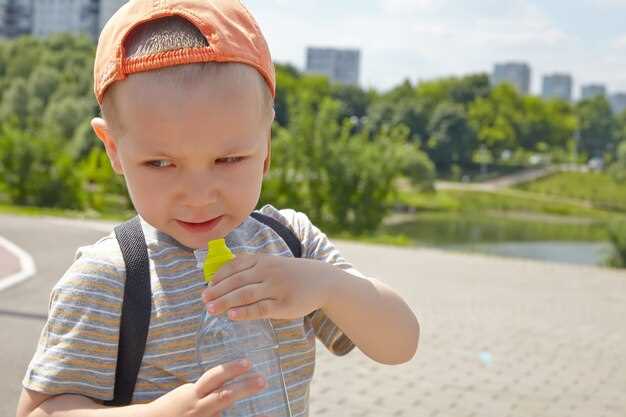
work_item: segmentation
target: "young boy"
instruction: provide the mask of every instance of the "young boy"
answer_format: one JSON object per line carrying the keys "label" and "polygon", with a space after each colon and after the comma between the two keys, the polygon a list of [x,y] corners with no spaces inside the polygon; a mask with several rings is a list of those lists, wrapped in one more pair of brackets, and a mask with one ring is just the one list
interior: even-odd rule
{"label": "young boy", "polygon": [[[302,243],[302,259],[291,257],[287,245],[274,230],[250,216],[258,202],[262,180],[270,168],[271,140],[275,75],[267,45],[255,21],[238,0],[131,0],[109,20],[98,42],[93,86],[104,117],[92,119],[93,130],[104,144],[114,171],[124,176],[133,203],[139,215],[148,250],[152,299],[149,333],[131,405],[113,408],[102,403],[113,398],[121,309],[124,291],[125,265],[114,233],[78,250],[74,262],[54,288],[50,299],[49,316],[34,356],[25,375],[17,416],[168,416],[216,416],[236,401],[261,392],[267,383],[254,377],[236,385],[223,385],[249,370],[250,363],[231,363],[208,370],[200,368],[195,359],[196,334],[204,308],[212,314],[226,313],[232,320],[271,319],[280,343],[279,353],[293,416],[307,416],[309,387],[314,369],[316,336],[331,352],[342,356],[356,346],[375,361],[391,365],[406,362],[415,354],[419,331],[417,320],[405,302],[390,288],[354,269],[305,214],[289,209],[277,210],[269,204],[259,210],[291,229]],[[206,288],[192,250],[206,247],[208,241],[224,237],[237,258],[219,270],[212,286]]]}

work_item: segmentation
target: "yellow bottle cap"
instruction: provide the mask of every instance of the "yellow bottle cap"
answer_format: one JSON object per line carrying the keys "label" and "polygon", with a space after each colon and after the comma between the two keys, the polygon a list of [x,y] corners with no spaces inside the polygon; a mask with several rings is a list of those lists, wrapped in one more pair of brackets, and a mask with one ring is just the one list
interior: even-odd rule
{"label": "yellow bottle cap", "polygon": [[230,250],[227,246],[224,239],[223,238],[208,242],[208,252],[204,264],[204,269],[203,267],[205,281],[210,284],[216,272],[226,263],[235,258],[234,254]]}

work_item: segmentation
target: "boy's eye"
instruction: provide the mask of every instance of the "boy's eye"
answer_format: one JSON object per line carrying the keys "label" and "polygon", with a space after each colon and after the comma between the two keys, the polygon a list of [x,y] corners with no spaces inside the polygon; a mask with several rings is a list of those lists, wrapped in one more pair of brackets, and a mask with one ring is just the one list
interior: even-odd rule
{"label": "boy's eye", "polygon": [[[166,168],[173,165],[170,161],[164,160],[154,160],[146,162],[149,167],[156,168]],[[246,157],[229,157],[225,158],[218,159],[218,163],[223,164],[232,165],[230,164],[235,164],[242,161]]]}
{"label": "boy's eye", "polygon": [[155,160],[153,161],[148,161],[147,163],[150,167],[159,168],[163,168],[167,167],[171,165],[171,162],[170,162],[166,160]]}
{"label": "boy's eye", "polygon": [[234,164],[239,162],[246,158],[244,157],[229,157],[225,158],[221,158],[220,160],[217,161],[224,163],[229,164]]}

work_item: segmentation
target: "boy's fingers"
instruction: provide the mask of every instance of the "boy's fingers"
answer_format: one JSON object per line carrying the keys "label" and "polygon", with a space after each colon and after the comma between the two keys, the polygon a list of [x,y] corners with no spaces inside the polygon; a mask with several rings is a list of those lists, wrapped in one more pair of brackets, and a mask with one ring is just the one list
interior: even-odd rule
{"label": "boy's fingers", "polygon": [[214,391],[225,383],[245,373],[251,368],[251,364],[249,360],[245,359],[239,361],[227,363],[210,369],[201,376],[195,384],[198,397],[204,397]]}
{"label": "boy's fingers", "polygon": [[207,309],[210,314],[215,315],[221,314],[232,308],[244,306],[256,303],[261,300],[269,297],[269,295],[265,285],[261,284],[250,284],[234,290],[212,301],[207,304]]}
{"label": "boy's fingers", "polygon": [[207,303],[233,291],[253,284],[261,284],[262,279],[249,271],[244,271],[231,276],[219,283],[213,285],[203,290],[202,295],[203,302]]}
{"label": "boy's fingers", "polygon": [[232,320],[255,320],[269,318],[276,309],[276,301],[271,299],[264,299],[255,303],[235,308],[228,312],[228,317]]}
{"label": "boy's fingers", "polygon": [[256,264],[258,259],[257,255],[249,253],[242,253],[237,255],[236,255],[235,259],[227,263],[218,270],[214,276],[212,281],[212,285],[215,285],[223,280],[228,277],[238,272],[253,268]]}
{"label": "boy's fingers", "polygon": [[199,408],[206,411],[211,414],[220,412],[232,406],[235,402],[252,396],[264,390],[266,386],[266,380],[258,374],[250,378],[244,380],[235,384],[220,388],[212,392],[198,402]]}

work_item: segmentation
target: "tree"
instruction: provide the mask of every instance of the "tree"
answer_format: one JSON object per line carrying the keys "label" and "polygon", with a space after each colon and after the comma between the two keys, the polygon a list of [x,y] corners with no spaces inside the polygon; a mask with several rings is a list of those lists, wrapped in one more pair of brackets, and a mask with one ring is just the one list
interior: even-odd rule
{"label": "tree", "polygon": [[399,125],[403,125],[409,128],[409,134],[408,139],[415,143],[420,143],[420,141],[428,136],[428,132],[427,128],[428,124],[429,116],[425,109],[422,101],[413,93],[410,95],[402,95],[392,94],[382,97],[370,106],[364,131],[365,130],[372,139],[385,129],[391,128]]}
{"label": "tree", "polygon": [[452,165],[467,166],[472,162],[472,155],[477,146],[476,134],[470,125],[464,109],[462,105],[446,102],[442,102],[436,109],[428,127],[430,134],[426,147],[429,157],[435,164],[438,171],[448,171]]}
{"label": "tree", "polygon": [[54,131],[68,142],[74,137],[74,133],[79,123],[93,115],[93,110],[90,105],[92,100],[84,99],[80,99],[70,96],[57,101],[52,102],[47,108],[43,117],[45,127]]}
{"label": "tree", "polygon": [[514,88],[505,83],[494,88],[487,97],[475,100],[469,107],[468,114],[471,126],[477,133],[479,143],[485,145],[492,155],[501,155],[504,150],[513,150],[519,145],[520,126],[523,115],[523,99]]}
{"label": "tree", "polygon": [[9,87],[4,93],[0,107],[0,121],[5,122],[12,118],[16,120],[20,128],[24,129],[29,125],[30,111],[30,102],[28,92],[28,84],[24,79],[17,78],[12,81]]}
{"label": "tree", "polygon": [[615,123],[610,105],[605,97],[595,97],[595,98],[584,100],[578,103],[577,108],[577,113],[580,125],[579,130],[579,149],[589,157],[603,157],[606,151],[614,150],[615,144]]}
{"label": "tree", "polygon": [[27,88],[29,97],[37,97],[41,102],[43,107],[47,106],[49,100],[58,88],[61,81],[61,74],[56,69],[46,66],[40,66],[33,70],[28,81],[28,86]]}
{"label": "tree", "polygon": [[349,119],[338,122],[342,104],[328,97],[319,104],[319,111],[313,111],[318,106],[313,95],[304,94],[299,99],[289,103],[291,116],[288,128],[274,126],[273,155],[272,168],[264,183],[262,201],[296,208],[307,213],[313,222],[330,231],[348,231],[359,234],[374,230],[378,227],[390,208],[390,199],[394,192],[394,180],[404,172],[412,156],[405,147],[409,130],[405,126],[385,127],[372,139],[364,132],[353,134],[353,122]]}
{"label": "tree", "polygon": [[367,115],[369,105],[376,96],[375,92],[367,92],[357,86],[338,84],[334,84],[331,89],[331,97],[341,103],[341,110],[339,116],[340,120],[351,117],[355,117],[359,120]]}
{"label": "tree", "polygon": [[626,141],[626,110],[619,114],[615,116],[615,142],[620,143]]}
{"label": "tree", "polygon": [[459,78],[454,77],[446,78],[420,83],[416,88],[416,93],[426,104],[425,106],[429,113],[433,113],[437,105],[443,102],[451,102],[460,104],[466,107],[477,99],[487,97],[491,90],[490,80],[487,74],[474,74]]}
{"label": "tree", "polygon": [[527,150],[534,151],[542,151],[542,149],[565,149],[568,143],[574,136],[575,131],[577,127],[577,119],[570,104],[560,100],[553,100],[545,101],[537,97],[529,96],[523,97],[523,112],[520,123],[519,145]]}
{"label": "tree", "polygon": [[60,140],[47,134],[37,133],[22,130],[12,124],[4,123],[0,132],[0,178],[11,203],[21,205],[28,205],[79,209],[83,207],[81,183],[72,159],[63,150]]}

